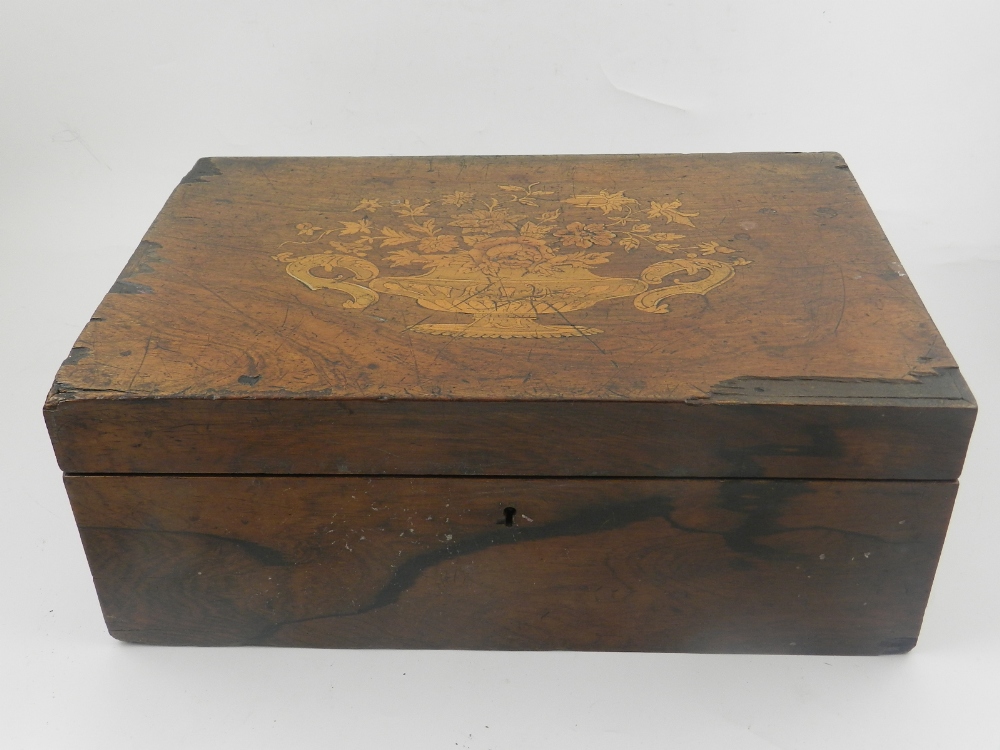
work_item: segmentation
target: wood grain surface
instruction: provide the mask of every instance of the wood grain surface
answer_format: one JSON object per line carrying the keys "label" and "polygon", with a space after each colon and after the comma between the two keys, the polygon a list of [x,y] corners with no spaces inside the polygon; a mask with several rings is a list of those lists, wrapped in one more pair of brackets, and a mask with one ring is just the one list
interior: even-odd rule
{"label": "wood grain surface", "polygon": [[[772,154],[514,157],[202,159],[176,190],[62,366],[45,409],[57,455],[66,472],[569,474],[659,476],[788,476],[952,479],[959,475],[976,405],[842,158],[835,154]],[[598,438],[623,430],[614,419],[592,419],[589,404],[631,406],[616,414],[635,428],[609,446]],[[757,417],[766,439],[750,439]]]}
{"label": "wood grain surface", "polygon": [[956,488],[954,482],[474,479],[450,478],[69,476],[66,482],[111,634],[136,643],[212,645],[250,644],[323,647],[531,649],[872,654],[905,652],[915,644]]}

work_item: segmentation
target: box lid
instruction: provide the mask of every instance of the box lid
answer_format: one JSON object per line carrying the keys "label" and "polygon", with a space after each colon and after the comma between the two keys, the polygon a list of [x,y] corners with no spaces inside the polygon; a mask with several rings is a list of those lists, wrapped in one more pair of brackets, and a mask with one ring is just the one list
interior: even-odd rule
{"label": "box lid", "polygon": [[960,472],[975,415],[975,402],[841,156],[832,153],[776,154],[383,158],[202,158],[181,182],[85,329],[57,376],[44,410],[60,466],[71,473],[226,473],[751,477],[955,479]]}

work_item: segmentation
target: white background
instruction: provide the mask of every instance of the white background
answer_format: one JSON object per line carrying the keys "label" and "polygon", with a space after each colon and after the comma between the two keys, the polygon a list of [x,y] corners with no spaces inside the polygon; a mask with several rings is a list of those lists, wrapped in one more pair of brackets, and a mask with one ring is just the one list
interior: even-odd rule
{"label": "white background", "polygon": [[[372,1],[4,1],[0,10],[0,559],[0,746],[14,748],[574,748],[1000,748],[1000,599],[997,582],[1000,507],[997,488],[1000,254],[999,14],[993,2],[767,2]],[[980,401],[981,413],[919,646],[908,656],[868,658],[153,648],[122,645],[107,635],[41,417],[41,404],[56,368],[174,185],[200,156],[671,152],[759,151],[838,150],[844,154]]]}

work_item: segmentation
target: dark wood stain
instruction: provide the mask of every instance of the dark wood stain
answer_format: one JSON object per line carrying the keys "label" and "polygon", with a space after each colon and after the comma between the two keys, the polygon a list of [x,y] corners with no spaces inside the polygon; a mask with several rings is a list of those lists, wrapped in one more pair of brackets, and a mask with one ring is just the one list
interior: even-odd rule
{"label": "dark wood stain", "polygon": [[215,165],[212,158],[200,158],[187,175],[181,180],[181,184],[204,183],[207,177],[218,176],[222,174]]}

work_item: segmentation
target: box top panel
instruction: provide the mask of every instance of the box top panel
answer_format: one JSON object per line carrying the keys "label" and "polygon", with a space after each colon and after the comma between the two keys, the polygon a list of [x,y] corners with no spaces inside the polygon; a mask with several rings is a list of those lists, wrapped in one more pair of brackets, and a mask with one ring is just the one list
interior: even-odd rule
{"label": "box top panel", "polygon": [[719,384],[739,377],[904,379],[955,365],[842,159],[827,153],[768,155],[255,159],[204,159],[176,190],[78,342],[77,356],[59,373],[58,381],[87,399],[114,396],[528,399],[681,400],[708,395]]}
{"label": "box top panel", "polygon": [[293,400],[354,401],[837,403],[845,398],[942,398],[967,407],[969,399],[951,382],[938,382],[955,364],[843,160],[834,153],[774,154],[385,158],[218,158],[201,160],[176,189],[59,371],[48,408],[68,402],[242,400],[271,403]]}

